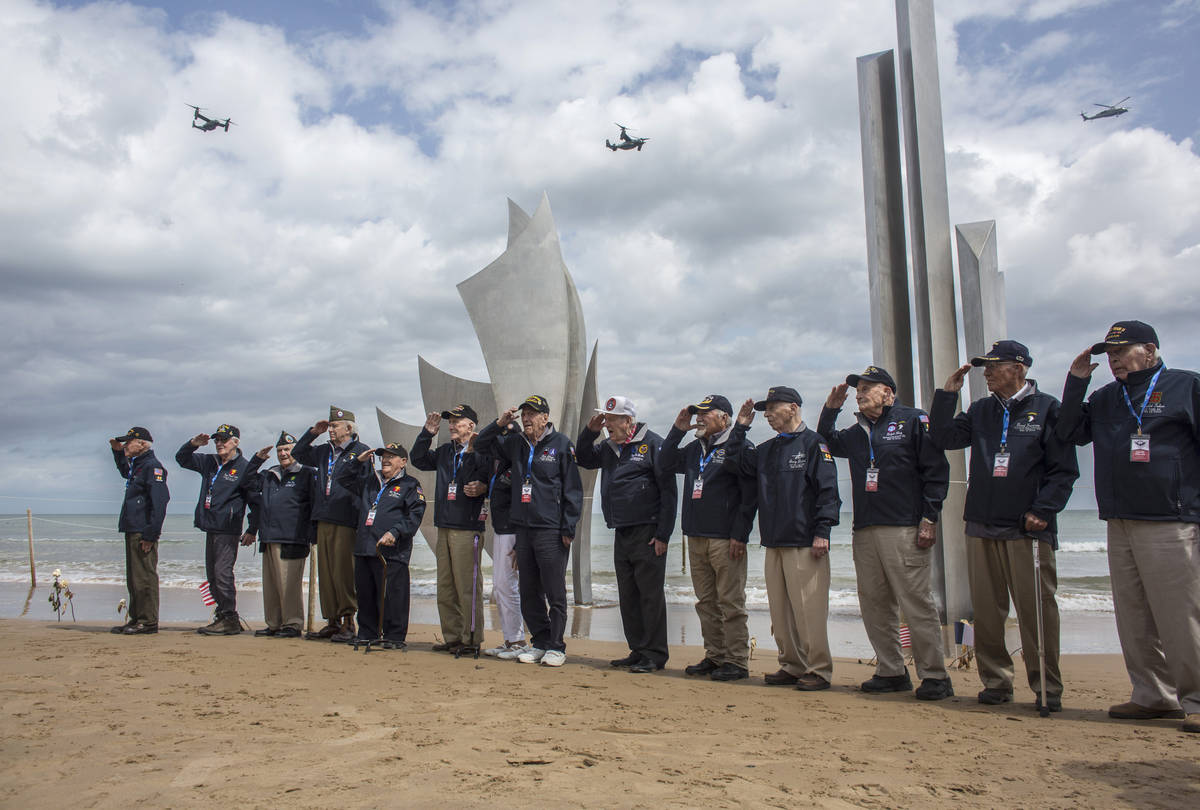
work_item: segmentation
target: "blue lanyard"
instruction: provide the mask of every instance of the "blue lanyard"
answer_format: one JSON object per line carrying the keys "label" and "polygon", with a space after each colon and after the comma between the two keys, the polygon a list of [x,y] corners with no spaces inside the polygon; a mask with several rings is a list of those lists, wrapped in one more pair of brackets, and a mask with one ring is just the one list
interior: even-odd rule
{"label": "blue lanyard", "polygon": [[1135,412],[1126,385],[1122,385],[1122,389],[1124,400],[1130,412],[1134,417],[1137,423],[1138,429],[1138,435],[1142,435],[1143,414],[1153,392],[1158,379],[1162,371],[1165,366],[1161,366],[1153,376],[1144,397],[1140,410]]}
{"label": "blue lanyard", "polygon": [[330,455],[327,464],[327,478],[332,479],[333,472],[337,457],[335,449],[331,446],[330,451]]}
{"label": "blue lanyard", "polygon": [[707,456],[702,455],[699,459],[699,477],[702,477],[706,466],[712,459],[717,449],[715,443],[713,447],[709,452]]}
{"label": "blue lanyard", "polygon": [[376,510],[381,497],[391,482],[402,476],[395,476],[392,478],[388,479],[388,481],[383,483],[379,491],[375,497],[372,507],[372,511]]}
{"label": "blue lanyard", "polygon": [[535,450],[535,446],[531,444],[529,450],[527,462],[527,466],[526,479],[529,480],[532,476],[532,466]]}
{"label": "blue lanyard", "polygon": [[875,469],[875,456],[873,448],[872,432],[874,425],[869,425],[866,431],[869,453],[869,466],[871,469]]}
{"label": "blue lanyard", "polygon": [[1002,426],[1002,431],[1000,441],[1000,451],[1005,453],[1007,445],[1007,434],[1009,429],[1010,419],[1010,412],[1007,406],[1002,404],[1003,411]]}
{"label": "blue lanyard", "polygon": [[463,445],[461,449],[455,454],[452,463],[452,480],[456,480],[458,472],[462,465],[462,459],[466,449],[466,445]]}
{"label": "blue lanyard", "polygon": [[210,486],[209,491],[211,495],[211,493],[214,485],[224,467],[231,462],[225,462],[219,465],[214,475],[210,480]]}
{"label": "blue lanyard", "polygon": [[129,464],[125,487],[128,488],[134,477],[136,457],[129,460]]}

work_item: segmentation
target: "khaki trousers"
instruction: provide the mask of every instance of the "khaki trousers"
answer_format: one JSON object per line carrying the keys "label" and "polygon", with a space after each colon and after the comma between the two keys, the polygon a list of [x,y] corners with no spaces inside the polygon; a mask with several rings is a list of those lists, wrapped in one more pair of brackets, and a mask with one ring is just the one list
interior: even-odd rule
{"label": "khaki trousers", "polygon": [[266,543],[262,554],[264,619],[268,629],[277,630],[285,626],[301,631],[304,624],[304,606],[302,581],[307,558],[283,559],[281,555],[282,543]]}
{"label": "khaki trousers", "polygon": [[[1014,667],[1005,642],[1005,623],[1009,613],[1010,595],[1016,610],[1028,683],[1034,693],[1040,693],[1040,677],[1037,652],[1036,595],[1033,564],[1032,543],[1029,539],[998,540],[967,536],[967,560],[975,623],[975,648],[981,680],[984,687],[1011,691],[1013,687]],[[1055,595],[1057,588],[1055,554],[1049,543],[1041,542],[1040,547],[1043,629],[1047,696],[1061,696],[1063,688],[1059,666],[1059,614]]]}
{"label": "khaki trousers", "polygon": [[898,629],[901,613],[909,626],[912,648],[919,678],[943,679],[948,677],[945,667],[940,620],[931,590],[931,549],[922,549],[916,546],[917,527],[874,526],[854,530],[852,544],[860,608],[866,631],[877,657],[877,674],[886,677],[902,675],[906,670]]}
{"label": "khaki trousers", "polygon": [[438,528],[437,533],[436,555],[437,567],[437,603],[443,639],[447,643],[460,643],[470,646],[480,646],[483,640],[482,577],[477,566],[482,544],[482,533],[468,530]]}
{"label": "khaki trousers", "polygon": [[829,556],[815,557],[811,548],[769,548],[765,549],[764,572],[768,595],[773,635],[779,650],[778,659],[782,670],[797,677],[810,673],[815,674],[830,682],[832,678],[832,661],[827,632],[830,574]]}
{"label": "khaki trousers", "polygon": [[150,552],[142,552],[140,546],[143,536],[141,532],[132,532],[125,535],[126,554],[127,586],[129,597],[126,614],[129,621],[157,626],[159,614],[159,580],[157,572],[158,554],[158,542],[152,543]]}
{"label": "khaki trousers", "polygon": [[1108,520],[1108,557],[1118,633],[1132,686],[1132,701],[1150,709],[1174,709],[1180,705],[1187,714],[1200,712],[1200,527],[1193,523],[1122,520]]}
{"label": "khaki trousers", "polygon": [[[732,664],[748,670],[749,650],[748,613],[745,606],[745,592],[747,573],[747,558],[745,554],[738,560],[730,559],[729,549],[734,540],[692,536],[687,539],[692,582],[697,601],[695,608],[699,619],[707,658],[718,664]],[[744,549],[745,544],[737,543]]]}
{"label": "khaki trousers", "polygon": [[354,559],[353,554],[356,529],[319,520],[317,527],[317,541],[319,593],[322,615],[328,622],[333,623],[347,617],[353,617],[357,610],[357,605],[354,580]]}

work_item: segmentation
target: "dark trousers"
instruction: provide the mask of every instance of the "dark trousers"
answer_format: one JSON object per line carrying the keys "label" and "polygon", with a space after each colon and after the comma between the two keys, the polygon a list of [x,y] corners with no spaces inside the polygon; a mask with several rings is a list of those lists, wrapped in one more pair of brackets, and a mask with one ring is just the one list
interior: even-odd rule
{"label": "dark trousers", "polygon": [[397,560],[384,561],[381,557],[354,556],[355,583],[358,605],[358,637],[370,640],[381,638],[388,641],[405,642],[407,634],[410,608],[410,576],[408,564]]}
{"label": "dark trousers", "polygon": [[666,555],[657,556],[650,541],[654,538],[656,526],[652,524],[616,528],[614,546],[614,564],[618,589],[620,610],[624,633],[631,651],[659,666],[664,666],[668,658],[666,604],[664,591]]}
{"label": "dark trousers", "polygon": [[238,551],[240,536],[235,534],[206,533],[206,547],[205,552],[206,574],[212,596],[216,601],[216,617],[237,616],[234,570]]}
{"label": "dark trousers", "polygon": [[129,597],[126,614],[130,622],[138,622],[157,627],[159,611],[159,580],[157,572],[158,552],[158,542],[152,543],[150,552],[141,551],[142,532],[134,532],[125,534],[126,556],[127,586]]}
{"label": "dark trousers", "polygon": [[557,530],[516,527],[516,548],[522,616],[531,635],[533,646],[538,649],[565,651],[564,634],[566,623],[566,590],[565,577],[570,548],[562,542],[561,535]]}

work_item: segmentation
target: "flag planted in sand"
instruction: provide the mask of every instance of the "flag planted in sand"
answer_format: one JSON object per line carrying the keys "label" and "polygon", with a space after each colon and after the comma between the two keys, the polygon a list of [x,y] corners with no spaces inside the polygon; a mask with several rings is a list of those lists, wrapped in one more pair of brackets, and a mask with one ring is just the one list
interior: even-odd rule
{"label": "flag planted in sand", "polygon": [[205,580],[199,587],[199,589],[202,601],[205,606],[212,606],[216,605],[216,601],[211,594],[209,583]]}

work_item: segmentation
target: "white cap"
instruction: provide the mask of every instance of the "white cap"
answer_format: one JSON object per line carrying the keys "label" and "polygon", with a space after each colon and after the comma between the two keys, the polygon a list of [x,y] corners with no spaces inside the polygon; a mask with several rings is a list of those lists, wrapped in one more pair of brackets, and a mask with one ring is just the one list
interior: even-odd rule
{"label": "white cap", "polygon": [[626,397],[620,396],[608,397],[603,408],[596,410],[600,413],[612,415],[624,415],[636,419],[636,407],[632,400]]}

